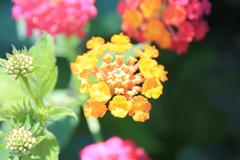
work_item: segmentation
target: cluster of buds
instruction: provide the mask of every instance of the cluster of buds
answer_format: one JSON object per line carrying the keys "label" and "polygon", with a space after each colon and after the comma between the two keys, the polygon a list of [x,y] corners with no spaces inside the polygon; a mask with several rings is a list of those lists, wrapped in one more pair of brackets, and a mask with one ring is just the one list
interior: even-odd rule
{"label": "cluster of buds", "polygon": [[25,48],[21,50],[16,50],[14,47],[13,49],[13,54],[7,54],[7,60],[1,60],[1,65],[3,65],[5,69],[5,72],[16,77],[23,76],[24,76],[28,73],[32,72],[34,67],[33,66],[33,58],[31,56],[27,55],[27,49]]}
{"label": "cluster of buds", "polygon": [[17,128],[12,130],[10,134],[4,139],[6,143],[6,149],[13,155],[23,155],[29,153],[31,150],[36,144],[37,143],[36,138],[34,138],[31,132],[27,130],[23,127],[19,128]]}
{"label": "cluster of buds", "polygon": [[158,50],[154,46],[146,45],[141,49],[135,49],[132,55],[129,55],[133,46],[130,42],[130,38],[122,34],[112,36],[111,41],[106,43],[102,37],[94,37],[90,40],[87,43],[88,52],[77,57],[75,62],[71,63],[71,69],[73,74],[77,75],[79,80],[81,81],[80,92],[88,94],[89,98],[83,107],[85,116],[103,117],[108,109],[114,117],[123,118],[128,115],[132,116],[133,120],[143,122],[148,119],[150,115],[151,105],[147,98],[151,98],[158,99],[162,93],[163,88],[162,83],[168,80],[166,76],[167,72],[164,70],[164,66],[158,64],[158,62],[153,58],[157,58],[159,54]]}
{"label": "cluster of buds", "polygon": [[158,44],[161,48],[168,49],[175,51],[177,54],[181,54],[187,52],[190,43],[194,40],[198,41],[203,39],[208,30],[208,25],[204,19],[204,16],[209,15],[211,11],[211,3],[207,0],[120,0],[118,7],[119,12],[122,17],[122,28],[129,36],[134,38],[139,41],[153,41]]}
{"label": "cluster of buds", "polygon": [[81,39],[85,34],[84,27],[87,22],[91,19],[95,17],[97,13],[96,7],[94,6],[95,0],[12,0],[14,4],[12,12],[13,12],[13,17],[17,20],[24,19],[26,24],[27,30],[27,35],[31,35],[34,29],[47,32],[53,35],[59,34],[63,34],[67,36],[77,35]]}

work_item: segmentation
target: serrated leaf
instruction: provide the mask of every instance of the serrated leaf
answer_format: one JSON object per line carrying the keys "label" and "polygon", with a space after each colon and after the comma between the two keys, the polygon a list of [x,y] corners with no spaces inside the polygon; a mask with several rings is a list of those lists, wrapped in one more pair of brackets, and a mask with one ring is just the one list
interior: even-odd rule
{"label": "serrated leaf", "polygon": [[70,109],[65,107],[52,107],[51,109],[50,107],[49,114],[49,121],[55,121],[59,120],[68,116],[75,118],[76,121],[78,121],[78,119],[77,115],[73,112],[74,111]]}
{"label": "serrated leaf", "polygon": [[40,39],[29,51],[28,53],[33,57],[33,63],[35,70],[31,75],[30,78],[30,84],[33,89],[34,93],[41,97],[42,97],[49,93],[54,89],[57,79],[57,69],[55,65],[56,61],[55,54],[55,47],[53,38],[49,35],[45,34]]}
{"label": "serrated leaf", "polygon": [[[56,85],[58,72],[57,67],[53,66],[54,67],[50,68],[44,72],[39,72],[37,76],[31,76],[30,82],[33,89],[34,93],[42,97],[47,94],[51,92],[54,89],[55,85]],[[38,78],[39,77],[41,78]]]}

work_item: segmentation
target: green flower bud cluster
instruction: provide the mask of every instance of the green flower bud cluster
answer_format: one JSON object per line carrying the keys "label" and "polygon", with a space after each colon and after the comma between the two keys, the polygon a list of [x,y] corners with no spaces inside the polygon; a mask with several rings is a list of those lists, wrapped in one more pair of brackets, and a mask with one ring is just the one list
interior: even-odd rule
{"label": "green flower bud cluster", "polygon": [[11,154],[16,155],[23,155],[29,153],[31,150],[36,144],[37,143],[36,138],[34,138],[31,132],[26,130],[24,127],[20,127],[22,128],[17,128],[12,130],[10,134],[5,139],[6,144],[6,148]]}
{"label": "green flower bud cluster", "polygon": [[28,73],[32,71],[33,69],[33,61],[32,57],[22,53],[16,53],[18,54],[8,55],[8,59],[5,63],[5,69],[6,73],[10,74],[11,75],[17,75],[15,76],[23,75],[23,76]]}

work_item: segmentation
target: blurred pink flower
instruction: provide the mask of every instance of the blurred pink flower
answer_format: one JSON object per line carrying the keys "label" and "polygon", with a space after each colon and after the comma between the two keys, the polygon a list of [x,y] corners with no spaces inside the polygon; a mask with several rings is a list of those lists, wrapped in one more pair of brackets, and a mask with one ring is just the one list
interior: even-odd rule
{"label": "blurred pink flower", "polygon": [[201,2],[202,1],[196,0],[191,0],[190,2],[186,7],[188,18],[191,20],[196,20],[202,17],[204,12],[203,13],[204,8],[203,10],[203,6]]}
{"label": "blurred pink flower", "polygon": [[205,36],[209,29],[208,24],[204,21],[197,21],[194,23],[195,33],[195,37],[197,41],[202,41],[200,40],[204,39]]}
{"label": "blurred pink flower", "polygon": [[169,0],[169,3],[172,5],[183,5],[181,6],[188,4],[189,2],[189,0]]}
{"label": "blurred pink flower", "polygon": [[48,32],[53,35],[59,34],[59,33],[63,34],[67,36],[76,35],[81,38],[85,35],[84,28],[85,24],[91,19],[95,17],[97,13],[96,7],[94,6],[95,0],[12,0],[14,4],[12,11],[14,20],[18,20],[23,18],[25,20],[27,29],[27,35],[31,35],[33,30],[35,29]]}
{"label": "blurred pink flower", "polygon": [[117,137],[112,137],[106,141],[93,144],[87,146],[80,152],[80,156],[81,160],[149,160],[149,159],[145,152],[142,148],[138,148],[134,142],[129,140],[122,140],[121,138]]}
{"label": "blurred pink flower", "polygon": [[193,39],[195,35],[195,32],[194,27],[190,22],[184,21],[186,22],[182,22],[179,26],[179,28],[175,36],[178,39],[182,41],[191,42]]}
{"label": "blurred pink flower", "polygon": [[178,54],[182,54],[188,51],[189,44],[195,40],[199,41],[205,38],[205,36],[209,29],[206,21],[205,16],[209,15],[211,11],[211,4],[209,0],[143,0],[119,0],[118,10],[120,15],[122,16],[122,30],[129,36],[140,42],[147,41],[153,41],[157,44],[163,49],[169,49],[174,51]]}
{"label": "blurred pink flower", "polygon": [[183,41],[179,39],[177,38],[179,37],[175,37],[172,42],[172,47],[171,45],[172,48],[170,49],[177,51],[175,52],[179,55],[185,54],[187,52],[189,45],[190,44],[186,41]]}

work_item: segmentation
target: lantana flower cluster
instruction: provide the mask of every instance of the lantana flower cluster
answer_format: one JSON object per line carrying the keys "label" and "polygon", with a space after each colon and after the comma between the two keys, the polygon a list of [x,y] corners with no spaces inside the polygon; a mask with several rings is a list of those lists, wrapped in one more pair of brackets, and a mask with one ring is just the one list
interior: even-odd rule
{"label": "lantana flower cluster", "polygon": [[208,25],[204,18],[205,16],[210,14],[211,10],[211,3],[207,0],[120,0],[118,7],[119,12],[122,17],[122,28],[125,33],[139,41],[153,41],[158,44],[161,48],[168,49],[175,51],[177,54],[181,54],[187,52],[190,43],[194,40],[201,41],[204,37],[208,30]]}
{"label": "lantana flower cluster", "polygon": [[144,149],[137,147],[135,143],[133,141],[129,140],[122,140],[121,138],[117,137],[112,137],[106,141],[93,144],[87,146],[80,152],[80,156],[81,160],[128,160],[149,160],[149,158],[145,152]]}
{"label": "lantana flower cluster", "polygon": [[0,58],[0,66],[2,66],[5,68],[5,72],[10,75],[12,75],[17,78],[21,76],[26,76],[27,74],[32,72],[34,68],[33,65],[33,59],[32,57],[28,55],[28,52],[26,48],[21,49],[23,50],[17,50],[14,46],[13,48],[13,54],[7,54],[7,60],[3,59]]}
{"label": "lantana flower cluster", "polygon": [[24,128],[25,127],[20,127],[22,128],[16,128],[11,131],[10,135],[8,135],[5,139],[6,145],[6,149],[11,153],[15,155],[23,155],[29,153],[34,146],[36,145],[37,141],[35,137],[33,137],[32,133]]}
{"label": "lantana flower cluster", "polygon": [[[100,37],[94,37],[90,40],[87,43],[88,52],[77,57],[75,62],[71,63],[71,69],[73,74],[77,75],[79,80],[81,81],[80,92],[90,95],[83,108],[85,116],[99,117],[103,117],[108,109],[114,117],[123,118],[128,115],[132,117],[134,121],[144,122],[145,120],[149,119],[149,113],[151,109],[151,105],[147,98],[151,98],[158,99],[162,93],[163,87],[162,82],[167,81],[167,73],[164,69],[164,66],[159,64],[154,58],[159,57],[159,52],[154,46],[146,45],[141,49],[132,49],[133,47],[128,36],[121,34],[112,36],[111,42],[105,43],[104,39]],[[131,56],[130,53],[134,53]]]}
{"label": "lantana flower cluster", "polygon": [[95,17],[97,13],[96,7],[94,6],[95,0],[12,0],[14,4],[12,12],[13,12],[13,17],[17,20],[24,19],[26,23],[27,31],[27,35],[31,35],[34,29],[40,30],[41,31],[45,31],[53,35],[59,34],[59,33],[63,34],[67,36],[76,35],[81,39],[85,34],[84,27],[87,22],[91,19]]}

